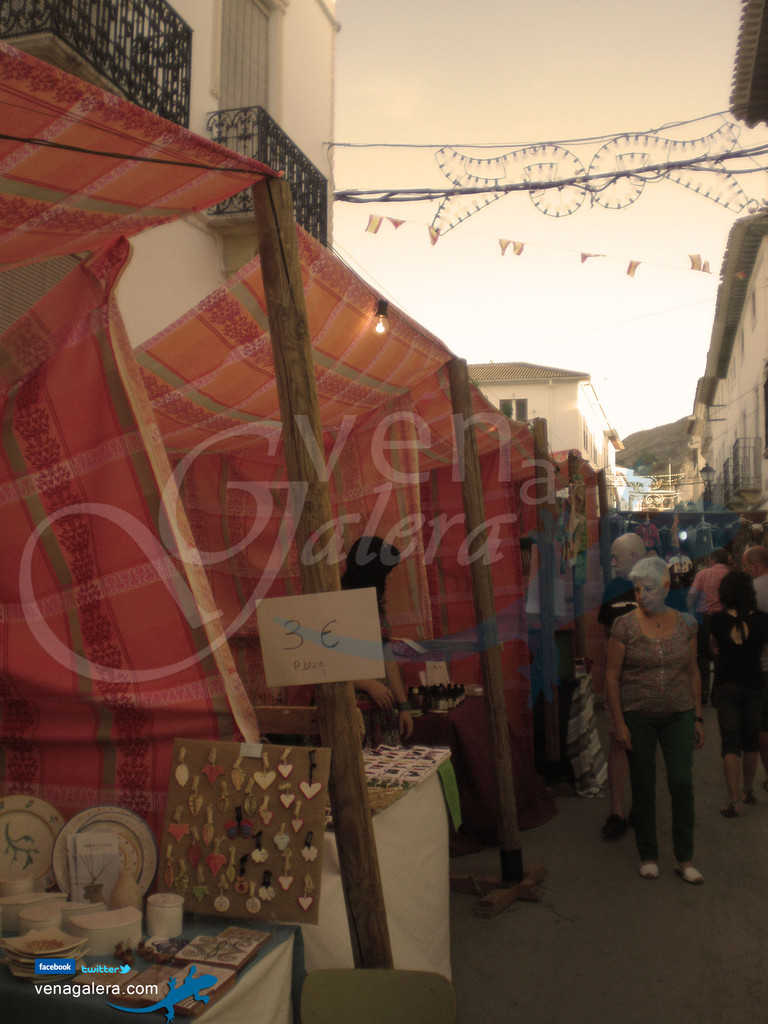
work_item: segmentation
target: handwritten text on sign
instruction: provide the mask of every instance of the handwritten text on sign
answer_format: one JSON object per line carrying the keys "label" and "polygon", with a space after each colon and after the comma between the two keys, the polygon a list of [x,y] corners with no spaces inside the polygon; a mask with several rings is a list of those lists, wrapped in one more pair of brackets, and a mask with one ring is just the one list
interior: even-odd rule
{"label": "handwritten text on sign", "polygon": [[271,688],[290,685],[314,685],[331,682],[361,679],[383,678],[385,674],[379,617],[375,588],[265,599],[257,607],[257,616],[267,683]]}

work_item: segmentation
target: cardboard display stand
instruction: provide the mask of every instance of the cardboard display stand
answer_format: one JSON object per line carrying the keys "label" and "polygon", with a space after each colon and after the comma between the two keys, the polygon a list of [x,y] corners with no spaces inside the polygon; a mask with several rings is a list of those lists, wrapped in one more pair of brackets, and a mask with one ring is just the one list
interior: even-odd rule
{"label": "cardboard display stand", "polygon": [[176,739],[163,833],[160,838],[159,890],[182,894],[185,910],[234,918],[317,924],[331,751],[323,747],[290,747],[260,743],[252,744]]}

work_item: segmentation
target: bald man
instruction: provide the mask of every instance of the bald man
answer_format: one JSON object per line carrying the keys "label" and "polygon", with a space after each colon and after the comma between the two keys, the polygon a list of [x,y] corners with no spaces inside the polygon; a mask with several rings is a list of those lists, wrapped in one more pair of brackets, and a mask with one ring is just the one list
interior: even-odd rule
{"label": "bald man", "polygon": [[[643,539],[635,533],[627,533],[616,539],[611,546],[611,565],[615,575],[605,590],[597,620],[605,626],[608,636],[615,619],[637,608],[633,584],[629,577],[629,572],[638,560],[646,557],[646,548]],[[625,749],[614,742],[611,725],[611,741],[607,761],[610,804],[610,813],[602,828],[602,834],[605,839],[614,840],[625,834],[628,828],[628,822],[624,812],[624,797],[629,777],[629,768]]]}

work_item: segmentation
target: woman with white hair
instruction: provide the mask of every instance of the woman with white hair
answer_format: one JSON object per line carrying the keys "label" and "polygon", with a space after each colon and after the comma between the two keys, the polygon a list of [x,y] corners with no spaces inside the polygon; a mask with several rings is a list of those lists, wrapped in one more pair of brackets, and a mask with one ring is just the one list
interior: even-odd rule
{"label": "woman with white hair", "polygon": [[701,706],[701,681],[697,664],[696,624],[665,604],[671,578],[665,563],[655,556],[636,561],[629,575],[634,584],[637,609],[615,620],[608,643],[605,684],[615,741],[628,752],[634,825],[642,878],[653,879],[659,876],[656,824],[656,749],[660,744],[665,762],[672,809],[672,839],[680,876],[687,882],[700,885],[704,879],[692,864],[694,823],[693,752],[705,744]]}

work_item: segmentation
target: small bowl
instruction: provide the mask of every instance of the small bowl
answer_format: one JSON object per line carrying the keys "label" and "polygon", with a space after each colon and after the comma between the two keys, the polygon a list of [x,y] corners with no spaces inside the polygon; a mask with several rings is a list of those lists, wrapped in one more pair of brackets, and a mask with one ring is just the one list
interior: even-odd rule
{"label": "small bowl", "polygon": [[22,909],[18,912],[18,934],[23,935],[32,930],[43,930],[47,928],[54,928],[62,930],[63,921],[62,910],[63,902],[55,901],[49,901]]}
{"label": "small bowl", "polygon": [[126,948],[136,949],[142,937],[142,912],[134,908],[128,907],[116,910],[74,915],[70,920],[68,928],[70,934],[88,939],[88,951],[90,956],[105,956],[113,953],[116,945],[120,943]]}

